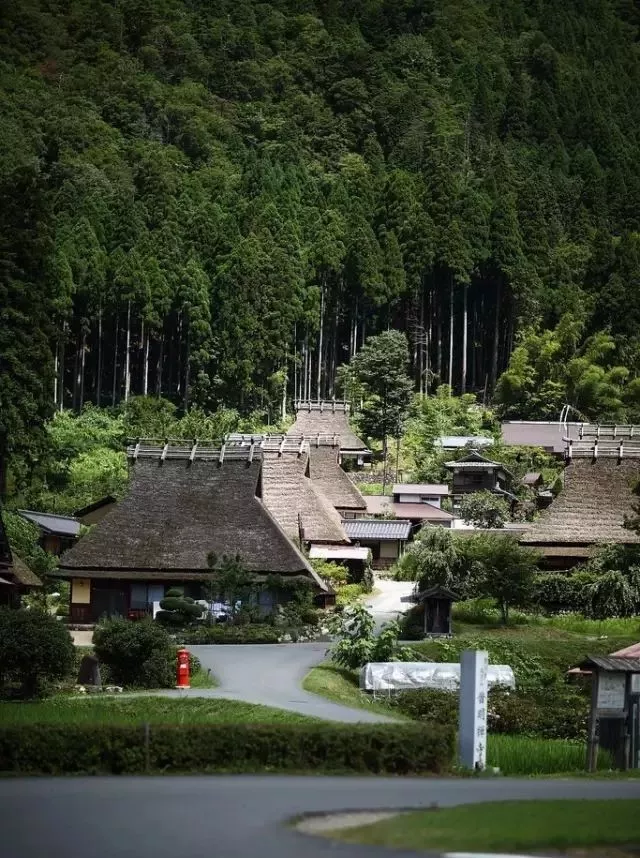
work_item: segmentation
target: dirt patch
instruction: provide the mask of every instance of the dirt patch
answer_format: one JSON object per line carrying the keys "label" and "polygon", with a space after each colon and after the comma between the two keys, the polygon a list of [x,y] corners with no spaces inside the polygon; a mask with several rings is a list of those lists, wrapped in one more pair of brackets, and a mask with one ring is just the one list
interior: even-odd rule
{"label": "dirt patch", "polygon": [[349,811],[304,817],[295,824],[297,830],[309,834],[323,834],[339,830],[373,824],[399,815],[403,811]]}

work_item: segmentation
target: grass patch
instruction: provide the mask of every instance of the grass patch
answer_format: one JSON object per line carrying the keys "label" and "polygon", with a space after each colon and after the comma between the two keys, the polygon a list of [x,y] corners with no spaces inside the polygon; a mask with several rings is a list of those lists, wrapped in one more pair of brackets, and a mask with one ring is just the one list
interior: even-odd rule
{"label": "grass patch", "polygon": [[[586,746],[583,742],[553,739],[542,739],[511,735],[493,735],[488,736],[487,757],[487,765],[499,768],[503,775],[541,775],[571,773],[585,769]],[[601,750],[598,759],[598,769],[604,771],[611,769],[611,760],[609,754]]]}
{"label": "grass patch", "polygon": [[201,689],[208,688],[215,688],[218,684],[215,678],[211,672],[202,668],[193,673],[190,678],[190,684],[191,688]]}
{"label": "grass patch", "polygon": [[78,698],[58,697],[43,701],[0,704],[0,722],[3,727],[26,725],[134,725],[146,723],[162,725],[229,724],[250,723],[261,724],[306,723],[318,720],[283,710],[225,699],[176,699],[148,696],[130,697],[94,697]]}
{"label": "grass patch", "polygon": [[302,687],[307,691],[317,694],[334,702],[357,709],[365,709],[375,713],[394,717],[400,720],[409,720],[383,702],[375,700],[360,689],[358,672],[342,668],[329,662],[325,662],[311,670],[303,680]]}
{"label": "grass patch", "polygon": [[485,803],[404,814],[372,825],[331,833],[335,837],[348,842],[415,850],[454,851],[488,851],[509,852],[552,849],[561,851],[574,848],[631,847],[635,850],[640,842],[640,815],[636,800],[584,801],[522,801]]}

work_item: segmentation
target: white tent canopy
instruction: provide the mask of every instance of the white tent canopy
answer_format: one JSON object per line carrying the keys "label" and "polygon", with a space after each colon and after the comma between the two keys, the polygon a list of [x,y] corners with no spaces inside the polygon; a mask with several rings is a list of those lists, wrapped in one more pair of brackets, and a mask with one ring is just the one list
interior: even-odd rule
{"label": "white tent canopy", "polygon": [[[427,688],[443,690],[457,691],[460,683],[460,663],[411,662],[387,662],[383,663],[366,663],[360,671],[360,687],[368,692],[414,690]],[[515,690],[515,678],[512,668],[507,665],[488,665],[488,687],[499,685]]]}

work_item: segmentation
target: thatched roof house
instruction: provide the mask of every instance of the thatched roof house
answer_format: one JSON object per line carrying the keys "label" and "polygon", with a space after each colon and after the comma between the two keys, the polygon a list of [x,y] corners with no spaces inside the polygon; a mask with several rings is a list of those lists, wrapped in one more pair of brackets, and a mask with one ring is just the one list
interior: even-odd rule
{"label": "thatched roof house", "polygon": [[568,568],[589,557],[597,545],[608,543],[635,544],[640,542],[640,536],[624,527],[625,519],[633,514],[633,505],[638,499],[633,491],[640,478],[640,459],[609,456],[577,456],[569,461],[564,472],[564,489],[531,527],[524,532],[520,539],[521,543],[539,549],[550,565],[560,568]]}
{"label": "thatched roof house", "polygon": [[355,455],[362,456],[370,453],[363,441],[355,435],[349,424],[349,404],[342,401],[323,401],[301,400],[295,403],[296,413],[296,420],[287,434],[291,436],[301,436],[311,441],[318,440],[322,443],[339,443],[340,455]]}
{"label": "thatched roof house", "polygon": [[343,528],[341,518],[331,503],[323,494],[318,485],[310,479],[309,445],[305,443],[302,450],[287,448],[280,451],[264,450],[261,477],[261,496],[266,506],[288,536],[292,539],[306,543],[347,544],[349,540]]}
{"label": "thatched roof house", "polygon": [[[83,582],[76,595],[72,586],[72,618],[79,622],[96,620],[103,613],[129,614],[133,611],[147,611],[151,602],[158,601],[159,587],[207,580],[211,573],[206,559],[211,552],[218,557],[239,555],[246,569],[256,575],[304,576],[312,579],[320,590],[326,590],[326,585],[314,572],[307,559],[292,541],[258,496],[263,453],[255,449],[217,449],[203,445],[168,445],[138,444],[129,449],[132,477],[128,494],[73,548],[63,555],[58,575]],[[107,597],[102,590],[111,590]]]}
{"label": "thatched roof house", "polygon": [[366,511],[366,504],[364,498],[339,463],[339,450],[337,446],[316,446],[311,442],[310,447],[310,477],[322,493],[338,511]]}
{"label": "thatched roof house", "polygon": [[11,549],[4,524],[0,514],[0,605],[19,607],[20,597],[28,592],[33,588],[42,587],[42,582]]}

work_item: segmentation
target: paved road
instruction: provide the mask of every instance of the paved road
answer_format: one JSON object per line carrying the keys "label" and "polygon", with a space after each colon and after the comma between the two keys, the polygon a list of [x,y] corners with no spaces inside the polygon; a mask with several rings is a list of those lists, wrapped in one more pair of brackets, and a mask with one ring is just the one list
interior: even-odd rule
{"label": "paved road", "polygon": [[400,600],[404,597],[410,595],[415,585],[414,582],[395,581],[380,578],[376,579],[375,586],[376,593],[366,599],[365,605],[372,614],[376,624],[377,633],[385,623],[395,620],[403,613],[409,609],[411,605]]}
{"label": "paved road", "polygon": [[209,668],[219,681],[219,687],[215,689],[197,689],[187,692],[170,691],[164,692],[164,696],[222,697],[286,709],[303,714],[339,722],[381,722],[394,720],[363,710],[354,709],[327,701],[317,695],[304,691],[301,687],[302,679],[312,667],[324,660],[329,645],[325,643],[302,644],[193,646],[189,649],[198,657],[205,668]]}
{"label": "paved road", "polygon": [[407,858],[415,853],[336,843],[290,830],[283,824],[295,814],[336,810],[420,807],[436,802],[445,805],[492,800],[540,798],[640,798],[640,782],[572,780],[477,780],[294,777],[274,776],[60,778],[0,779],[0,825],[2,852],[8,858],[88,858],[202,858],[207,855],[228,858],[372,858],[383,855]]}

